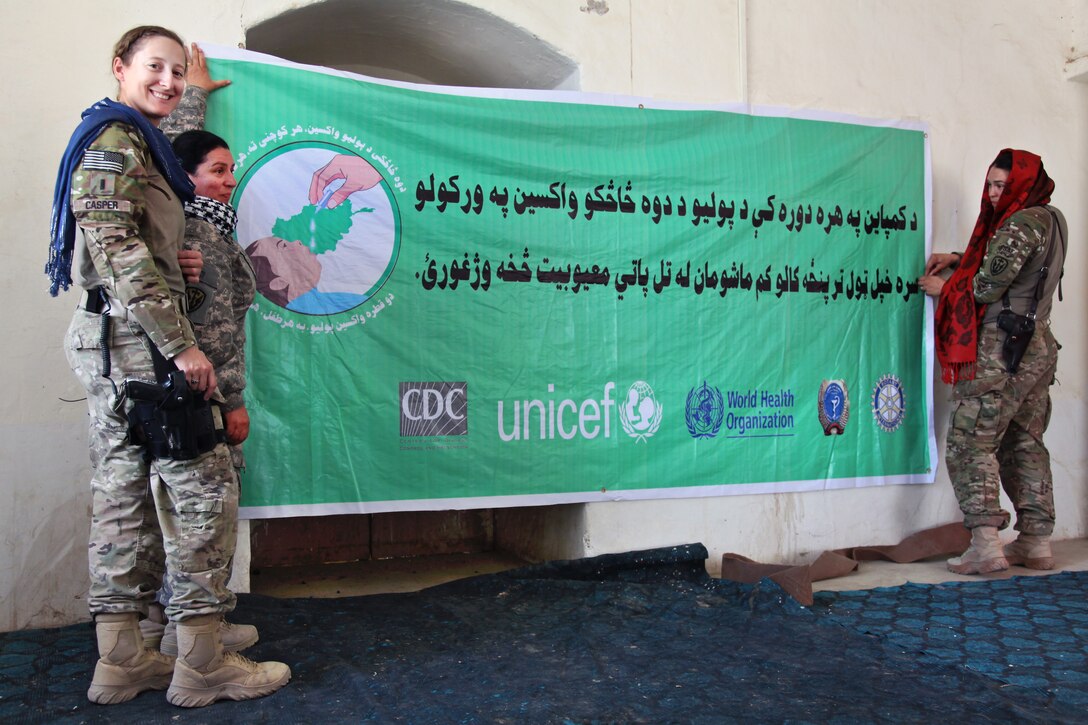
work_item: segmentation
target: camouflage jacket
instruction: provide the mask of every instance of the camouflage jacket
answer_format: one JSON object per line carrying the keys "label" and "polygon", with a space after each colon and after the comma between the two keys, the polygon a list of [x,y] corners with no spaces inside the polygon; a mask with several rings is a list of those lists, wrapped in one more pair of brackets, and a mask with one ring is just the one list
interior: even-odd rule
{"label": "camouflage jacket", "polygon": [[184,282],[177,256],[184,233],[183,205],[153,161],[149,147],[138,131],[129,125],[117,122],[107,125],[88,148],[79,168],[72,175],[70,190],[71,208],[84,240],[74,246],[74,280],[85,289],[101,286],[135,319],[167,359],[196,344],[191,327],[183,314]]}
{"label": "camouflage jacket", "polygon": [[203,257],[203,267],[200,282],[187,288],[189,316],[199,345],[215,368],[220,391],[226,400],[225,409],[229,411],[244,406],[243,392],[245,385],[245,318],[256,292],[255,278],[248,257],[234,239],[209,221],[186,211],[185,248],[200,251]]}
{"label": "camouflage jacket", "polygon": [[983,323],[995,321],[1003,306],[1002,299],[1007,292],[1013,312],[1022,315],[1027,314],[1036,293],[1040,270],[1046,261],[1051,246],[1050,268],[1036,310],[1037,319],[1044,321],[1049,319],[1053,295],[1058,283],[1064,262],[1065,251],[1059,237],[1065,221],[1058,209],[1046,206],[1037,206],[1021,210],[1010,216],[989,241],[986,253],[973,282],[975,298],[980,303],[988,305]]}
{"label": "camouflage jacket", "polygon": [[[244,344],[245,338],[244,317],[255,296],[255,284],[249,259],[229,235],[224,234],[213,224],[187,211],[184,248],[200,251],[204,260],[200,282],[186,286],[188,313],[199,345],[216,370],[219,390],[225,400],[225,409],[229,411],[244,406],[245,370]],[[177,107],[160,125],[160,129],[172,140],[185,131],[204,129],[208,92],[195,86],[187,86]]]}
{"label": "camouflage jacket", "polygon": [[208,92],[195,86],[187,86],[178,105],[172,113],[161,121],[159,128],[168,138],[172,140],[185,131],[204,129]]}

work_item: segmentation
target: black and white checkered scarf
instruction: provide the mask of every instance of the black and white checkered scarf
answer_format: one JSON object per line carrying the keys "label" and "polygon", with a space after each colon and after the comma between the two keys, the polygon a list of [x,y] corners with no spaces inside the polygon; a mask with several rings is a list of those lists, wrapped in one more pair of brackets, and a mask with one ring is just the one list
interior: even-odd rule
{"label": "black and white checkered scarf", "polygon": [[203,196],[196,196],[193,201],[185,203],[183,212],[188,216],[201,219],[213,225],[226,237],[231,236],[237,223],[237,213],[231,205]]}

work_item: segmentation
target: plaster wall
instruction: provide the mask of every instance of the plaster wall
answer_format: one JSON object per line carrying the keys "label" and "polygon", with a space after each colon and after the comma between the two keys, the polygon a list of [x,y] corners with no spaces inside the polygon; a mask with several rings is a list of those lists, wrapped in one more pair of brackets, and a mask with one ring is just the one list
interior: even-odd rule
{"label": "plaster wall", "polygon": [[[1054,416],[1046,439],[1052,453],[1058,516],[1055,539],[1084,537],[1088,520],[1085,473],[1085,256],[1077,252],[1086,240],[1084,199],[1088,183],[1086,133],[1088,126],[1088,84],[1067,79],[1066,65],[1084,55],[1084,2],[1027,4],[1014,2],[806,2],[802,0],[745,3],[742,21],[747,38],[747,100],[755,105],[834,110],[871,117],[916,119],[928,122],[933,174],[933,250],[962,250],[976,218],[985,169],[1001,147],[1027,148],[1041,155],[1058,188],[1053,199],[1070,220],[1069,254],[1064,281],[1065,300],[1057,305],[1053,331],[1064,346],[1059,365],[1059,385],[1053,388]],[[914,531],[961,519],[943,461],[935,484],[701,500],[695,505],[683,501],[641,502],[587,507],[586,555],[633,548],[628,532],[635,531],[655,545],[700,540],[711,550],[708,568],[720,571],[720,554],[731,551],[764,561],[805,562],[829,547],[895,543]],[[935,380],[935,401],[939,454],[943,460],[950,388]],[[650,96],[669,92],[666,86],[646,89]]]}
{"label": "plaster wall", "polygon": [[[935,250],[962,249],[975,216],[984,169],[999,148],[1010,145],[1039,152],[1058,187],[1053,201],[1066,212],[1071,230],[1064,288],[1054,327],[1063,348],[1050,433],[1059,516],[1056,538],[1083,537],[1088,529],[1084,393],[1087,338],[1080,323],[1086,313],[1086,214],[1082,201],[1088,197],[1088,89],[1084,69],[1088,0],[1027,3],[1013,0],[674,0],[473,0],[469,3],[531,32],[577,64],[581,90],[703,103],[740,102],[926,121],[929,125],[933,168],[933,237]],[[228,45],[245,42],[247,27],[309,3],[304,0],[190,0],[183,7],[160,0],[116,0],[105,13],[70,0],[43,0],[6,7],[0,45],[8,100],[0,140],[0,216],[11,233],[0,280],[7,333],[0,371],[8,386],[0,407],[0,630],[61,625],[86,618],[85,551],[89,504],[84,395],[65,364],[61,343],[77,294],[48,298],[42,273],[55,167],[81,109],[115,89],[109,66],[111,45],[126,28],[143,23],[164,24],[188,39]],[[914,531],[959,518],[943,464],[936,484],[805,493],[586,505],[578,514],[557,516],[547,538],[549,556],[565,558],[699,541],[709,548],[712,571],[726,550],[769,561],[794,561],[827,548],[894,542]],[[948,388],[936,384],[938,439],[944,441]]]}

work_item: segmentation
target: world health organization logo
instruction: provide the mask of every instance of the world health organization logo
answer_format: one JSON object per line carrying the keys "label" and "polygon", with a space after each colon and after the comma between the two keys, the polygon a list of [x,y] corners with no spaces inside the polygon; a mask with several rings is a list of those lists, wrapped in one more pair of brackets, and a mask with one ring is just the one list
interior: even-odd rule
{"label": "world health organization logo", "polygon": [[849,399],[845,382],[841,380],[823,380],[819,391],[818,402],[819,419],[825,435],[840,435],[844,432],[849,416]]}
{"label": "world health organization logo", "polygon": [[652,388],[647,382],[639,380],[632,384],[619,408],[620,418],[624,431],[638,442],[643,441],[652,436],[658,431],[662,418],[662,405],[657,401]]}
{"label": "world health organization logo", "polygon": [[718,434],[724,415],[723,396],[718,388],[709,386],[705,380],[701,387],[691,389],[687,397],[685,412],[687,427],[692,438],[712,438]]}
{"label": "world health organization logo", "polygon": [[905,408],[903,390],[900,380],[895,375],[887,374],[879,379],[874,388],[872,398],[872,408],[875,420],[880,429],[889,433],[896,431],[900,426],[904,418]]}

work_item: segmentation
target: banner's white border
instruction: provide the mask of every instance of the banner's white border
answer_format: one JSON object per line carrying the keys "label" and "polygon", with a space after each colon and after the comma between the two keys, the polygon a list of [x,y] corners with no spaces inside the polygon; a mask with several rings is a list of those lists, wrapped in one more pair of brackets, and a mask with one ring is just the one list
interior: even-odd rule
{"label": "banner's white border", "polygon": [[[240,518],[250,519],[409,511],[456,510],[674,498],[700,498],[738,495],[816,491],[908,484],[930,484],[935,480],[938,463],[935,433],[933,395],[933,302],[927,297],[925,302],[924,361],[924,379],[930,381],[925,402],[928,423],[927,440],[931,469],[924,474],[743,484],[726,484],[670,488],[643,488],[626,490],[573,492],[569,493],[339,503],[240,507]],[[324,67],[302,64],[247,50],[211,44],[199,44],[208,58],[274,65],[428,93],[537,102],[553,102],[684,111],[717,111],[761,117],[778,117],[917,131],[922,132],[924,140],[925,258],[930,255],[932,244],[932,179],[928,124],[915,120],[877,119],[836,112],[733,103],[713,104],[692,104],[637,97],[576,91],[553,91],[439,86],[392,81]]]}
{"label": "banner's white border", "polygon": [[933,476],[915,475],[741,484],[725,484],[669,488],[574,492],[558,494],[544,494],[431,499],[241,507],[238,512],[241,519],[255,519],[352,514],[364,514],[412,511],[467,510],[473,509],[539,506],[564,504],[665,499],[710,498],[734,495],[785,493],[861,488],[901,484],[932,484]]}
{"label": "banner's white border", "polygon": [[[919,120],[893,119],[880,119],[813,109],[798,109],[737,103],[707,104],[695,104],[640,97],[579,91],[486,88],[432,85],[387,80],[329,68],[298,63],[269,55],[232,47],[212,44],[199,44],[208,58],[258,63],[292,68],[325,75],[347,78],[385,86],[404,88],[429,93],[474,97],[543,102],[573,103],[583,105],[601,105],[636,108],[649,108],[663,110],[716,111],[763,117],[782,117],[926,132],[926,147],[928,151],[928,124]],[[927,150],[926,158],[927,186],[929,179],[929,158]]]}

